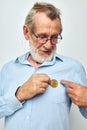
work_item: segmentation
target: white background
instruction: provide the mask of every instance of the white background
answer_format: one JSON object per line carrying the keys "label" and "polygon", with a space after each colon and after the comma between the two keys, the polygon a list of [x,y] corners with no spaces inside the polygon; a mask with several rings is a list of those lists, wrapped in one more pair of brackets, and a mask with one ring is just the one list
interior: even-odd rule
{"label": "white background", "polygon": [[[87,68],[87,58],[86,54],[87,42],[87,0],[45,0],[43,1],[52,3],[61,9],[62,18],[63,28],[63,34],[62,32],[63,39],[61,43],[58,46],[57,52],[60,54],[69,56],[74,58],[78,60],[82,63],[86,70],[87,71],[86,66]],[[35,2],[37,2],[37,0],[0,0],[0,68],[7,62],[12,59],[13,59],[22,54],[28,51],[28,44],[25,40],[23,36],[22,27],[24,23],[25,16],[26,16],[29,10]],[[87,119],[84,118],[80,113],[76,105],[73,104],[72,108],[71,109],[70,116],[71,130],[87,130]],[[0,119],[0,130],[4,130],[3,129],[4,122],[3,119]],[[38,0],[38,1],[42,1],[43,0]]]}

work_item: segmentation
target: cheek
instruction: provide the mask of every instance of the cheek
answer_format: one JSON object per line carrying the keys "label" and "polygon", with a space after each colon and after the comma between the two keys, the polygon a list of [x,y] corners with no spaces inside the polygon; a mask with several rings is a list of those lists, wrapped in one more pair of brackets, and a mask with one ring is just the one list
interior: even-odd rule
{"label": "cheek", "polygon": [[36,43],[38,44],[36,44],[33,46],[37,49],[35,50],[39,50],[44,47],[43,46],[43,45]]}
{"label": "cheek", "polygon": [[38,41],[34,39],[32,40],[31,38],[30,42],[32,47],[36,49],[34,50],[36,50],[42,46],[42,45],[37,42]]}
{"label": "cheek", "polygon": [[52,45],[51,51],[55,51],[56,49],[56,45],[54,45],[53,47]]}
{"label": "cheek", "polygon": [[56,50],[56,45],[52,46],[53,51],[55,48]]}
{"label": "cheek", "polygon": [[34,42],[32,45],[35,50],[36,52],[37,50],[37,52],[43,48],[43,45],[39,44]]}

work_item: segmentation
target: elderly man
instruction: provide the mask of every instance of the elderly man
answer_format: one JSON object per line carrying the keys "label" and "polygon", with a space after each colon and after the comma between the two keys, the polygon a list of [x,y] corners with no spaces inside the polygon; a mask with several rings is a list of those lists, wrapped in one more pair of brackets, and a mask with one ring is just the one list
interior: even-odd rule
{"label": "elderly man", "polygon": [[[54,5],[48,3],[44,3],[42,2],[40,3],[36,3],[29,12],[25,20],[25,25],[23,26],[23,30],[25,38],[29,43],[30,51],[25,54],[6,64],[3,67],[0,74],[0,117],[5,117],[5,130],[69,130],[69,114],[70,108],[72,101],[71,102],[72,97],[66,93],[66,88],[62,83],[62,79],[68,80],[85,85],[87,85],[87,79],[86,79],[84,70],[81,64],[75,60],[72,59],[68,57],[61,56],[57,54],[56,53],[56,49],[57,43],[59,43],[62,38],[61,34],[62,30],[62,27],[60,15],[60,10],[55,7]],[[87,109],[82,107],[79,107],[80,111],[81,112],[83,116],[87,118]]]}

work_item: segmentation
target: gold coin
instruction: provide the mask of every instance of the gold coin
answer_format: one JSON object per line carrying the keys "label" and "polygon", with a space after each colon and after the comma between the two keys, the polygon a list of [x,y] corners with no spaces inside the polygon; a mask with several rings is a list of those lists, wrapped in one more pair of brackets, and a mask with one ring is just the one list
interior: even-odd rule
{"label": "gold coin", "polygon": [[58,85],[58,81],[56,79],[52,79],[50,83],[50,85],[54,88],[56,88]]}

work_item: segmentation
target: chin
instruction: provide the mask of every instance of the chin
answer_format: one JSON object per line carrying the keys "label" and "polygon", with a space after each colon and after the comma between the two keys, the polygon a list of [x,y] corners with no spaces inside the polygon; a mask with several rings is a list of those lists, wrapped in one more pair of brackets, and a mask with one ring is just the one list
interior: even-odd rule
{"label": "chin", "polygon": [[30,42],[30,52],[33,59],[35,61],[39,63],[42,63],[46,61],[51,61],[51,60],[53,57],[56,50],[56,48],[54,48],[54,50],[48,54],[48,53],[45,52],[47,51],[43,52],[43,53],[37,50],[36,49],[33,45],[31,41]]}
{"label": "chin", "polygon": [[33,59],[38,62],[41,63],[45,62],[46,61],[51,61],[51,60],[53,56],[52,54],[49,56],[43,56],[36,54],[37,55],[32,55]]}

